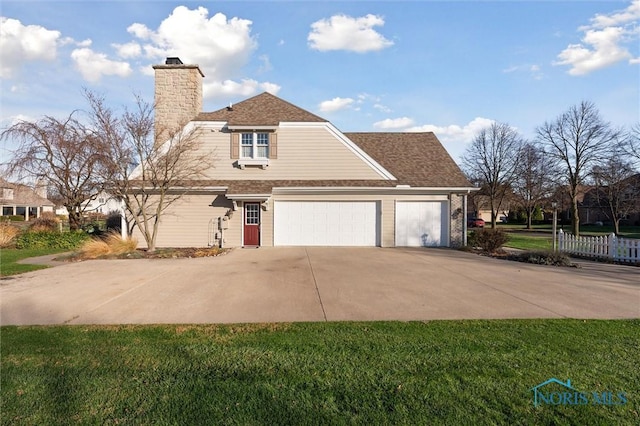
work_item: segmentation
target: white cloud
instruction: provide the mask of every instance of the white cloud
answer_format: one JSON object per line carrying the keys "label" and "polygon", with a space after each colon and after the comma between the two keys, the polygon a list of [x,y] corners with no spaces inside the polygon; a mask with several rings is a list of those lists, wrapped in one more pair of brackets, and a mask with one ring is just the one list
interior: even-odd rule
{"label": "white cloud", "polygon": [[51,61],[55,59],[57,54],[57,46],[60,41],[61,34],[59,31],[49,30],[41,26],[35,25],[24,25],[18,20],[4,17],[0,17],[0,78],[12,78],[25,62],[36,61]]}
{"label": "white cloud", "polygon": [[[279,90],[280,86],[267,82],[261,83],[251,79],[235,80],[249,60],[258,45],[251,33],[252,21],[235,17],[229,18],[220,12],[210,17],[207,9],[202,7],[192,10],[184,6],[178,6],[155,30],[137,22],[128,27],[128,32],[138,39],[142,45],[142,55],[158,64],[167,56],[179,56],[184,63],[198,64],[206,76],[204,91],[205,98],[209,98],[233,95],[247,96],[267,87],[271,90]],[[263,62],[263,71],[270,66],[268,59]]]}
{"label": "white cloud", "polygon": [[579,30],[586,30],[590,28],[605,28],[629,23],[636,20],[640,19],[640,0],[633,0],[629,6],[624,10],[607,15],[596,14],[596,16],[591,19],[591,26],[580,27]]}
{"label": "white cloud", "polygon": [[134,23],[127,28],[127,32],[131,33],[133,35],[138,38],[145,39],[151,38],[152,34],[154,33],[143,24],[138,23]]}
{"label": "white cloud", "polygon": [[471,142],[479,131],[490,126],[495,121],[487,118],[477,117],[464,126],[456,125],[440,126],[429,124],[409,128],[405,131],[412,132],[434,132],[442,142],[447,142],[466,143]]}
{"label": "white cloud", "polygon": [[69,38],[65,39],[68,40],[69,40],[70,43],[74,43],[77,47],[90,47],[92,44],[92,40],[90,39],[86,39],[82,41],[78,42],[76,42]]}
{"label": "white cloud", "polygon": [[130,65],[125,62],[120,62],[109,60],[105,54],[95,52],[88,48],[81,48],[72,50],[71,57],[75,63],[76,67],[86,81],[92,82],[96,82],[100,80],[102,76],[113,75],[121,77],[128,77],[132,72]]}
{"label": "white cloud", "polygon": [[337,97],[330,100],[324,101],[320,103],[319,108],[321,112],[333,112],[345,109],[349,107],[354,103],[354,99],[350,98],[343,98]]}
{"label": "white cloud", "polygon": [[373,109],[374,107],[375,109],[385,113],[389,113],[393,111],[388,107],[382,104],[378,103],[377,103],[373,105]]}
{"label": "white cloud", "polygon": [[554,62],[554,65],[568,65],[572,67],[568,72],[571,75],[584,75],[599,69],[604,68],[626,59],[631,59],[631,55],[627,49],[619,44],[624,33],[624,29],[617,27],[612,27],[602,30],[588,30],[582,42],[592,47],[586,47],[581,44],[574,44],[570,45],[558,55],[558,61]]}
{"label": "white cloud", "polygon": [[584,34],[581,40],[582,43],[572,44],[558,54],[557,59],[552,65],[566,65],[571,67],[568,72],[571,75],[584,75],[599,69],[604,68],[625,60],[632,64],[636,63],[636,58],[633,58],[626,45],[632,42],[636,42],[640,33],[637,22],[640,17],[640,0],[634,0],[626,9],[606,15],[597,15],[590,20],[591,24],[579,28]]}
{"label": "white cloud", "polygon": [[111,44],[116,50],[119,57],[126,58],[136,58],[140,56],[142,52],[141,46],[136,42],[131,42],[123,44]]}
{"label": "white cloud", "polygon": [[260,60],[261,64],[258,69],[258,73],[264,73],[272,70],[273,68],[268,55],[264,54],[258,57],[259,61]]}
{"label": "white cloud", "polygon": [[374,128],[381,129],[403,129],[413,125],[414,124],[414,120],[408,117],[403,117],[399,118],[391,119],[387,119],[373,123]]}
{"label": "white cloud", "polygon": [[524,64],[522,65],[517,65],[506,68],[501,72],[506,73],[523,72],[528,73],[531,78],[535,80],[541,80],[544,76],[539,65],[533,64],[534,65],[528,64]]}
{"label": "white cloud", "polygon": [[356,51],[360,53],[364,52],[381,50],[394,44],[392,41],[388,40],[382,35],[373,29],[373,27],[384,25],[384,19],[380,16],[369,14],[363,17],[355,18],[345,15],[340,14],[314,22],[311,26],[312,29],[308,36],[309,46],[313,49],[321,51],[338,50]]}
{"label": "white cloud", "polygon": [[276,95],[282,87],[274,83],[266,82],[261,82],[251,79],[243,79],[240,83],[232,80],[216,81],[203,84],[203,89],[204,97],[223,96],[241,96],[245,97],[250,96],[259,91],[265,91]]}
{"label": "white cloud", "polygon": [[433,132],[442,143],[449,153],[456,161],[460,160],[467,146],[477,134],[481,130],[490,126],[496,121],[487,118],[477,117],[464,126],[456,125],[440,126],[429,124],[414,127],[404,130],[410,132]]}

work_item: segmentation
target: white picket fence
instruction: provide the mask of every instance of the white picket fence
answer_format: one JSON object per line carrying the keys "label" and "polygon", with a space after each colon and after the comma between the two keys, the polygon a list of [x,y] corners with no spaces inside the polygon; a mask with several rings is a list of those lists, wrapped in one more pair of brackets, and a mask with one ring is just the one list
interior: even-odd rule
{"label": "white picket fence", "polygon": [[558,250],[562,252],[590,257],[604,257],[623,262],[640,262],[640,240],[618,237],[612,234],[605,236],[586,236],[576,237],[571,234],[565,234],[561,229],[558,234]]}

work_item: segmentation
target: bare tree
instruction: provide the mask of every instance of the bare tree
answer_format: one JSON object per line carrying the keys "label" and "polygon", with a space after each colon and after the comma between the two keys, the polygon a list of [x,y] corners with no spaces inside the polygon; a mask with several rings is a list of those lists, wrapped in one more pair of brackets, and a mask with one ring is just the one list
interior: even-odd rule
{"label": "bare tree", "polygon": [[640,123],[633,125],[627,134],[622,144],[622,149],[630,158],[632,164],[636,166],[636,170],[640,170]]}
{"label": "bare tree", "polygon": [[618,154],[614,154],[602,163],[594,168],[592,174],[595,182],[596,188],[594,189],[596,202],[606,216],[613,222],[615,235],[619,235],[620,220],[624,219],[629,214],[640,210],[640,175],[635,174],[630,162],[626,161]]}
{"label": "bare tree", "polygon": [[63,120],[47,116],[36,122],[20,121],[2,132],[0,138],[19,141],[19,146],[12,154],[8,167],[8,172],[20,178],[30,178],[36,181],[45,181],[67,209],[69,216],[70,230],[78,230],[82,224],[83,210],[87,205],[86,201],[95,198],[102,189],[102,182],[99,177],[104,164],[103,150],[99,139],[95,137],[94,133],[75,118],[76,111]]}
{"label": "bare tree", "polygon": [[489,128],[483,129],[477,134],[471,144],[467,149],[462,159],[463,166],[468,175],[478,179],[483,192],[488,198],[491,214],[491,227],[496,228],[497,216],[502,204],[509,193],[516,168],[519,152],[524,141],[518,133],[506,123],[493,123]]}
{"label": "bare tree", "polygon": [[[139,230],[146,242],[148,251],[155,251],[158,232],[161,218],[168,208],[185,195],[193,182],[203,178],[207,170],[213,167],[214,154],[203,149],[198,129],[187,125],[173,129],[167,129],[163,132],[154,132],[153,106],[136,96],[136,108],[132,111],[126,110],[121,117],[105,105],[104,99],[92,93],[85,92],[92,110],[92,121],[100,138],[108,147],[109,166],[105,178],[110,192],[124,201],[130,234],[134,227]],[[154,134],[168,135],[168,141],[154,141]]]}
{"label": "bare tree", "polygon": [[536,208],[541,206],[543,200],[549,195],[553,188],[554,183],[552,180],[552,165],[550,160],[539,147],[528,142],[522,149],[516,170],[513,187],[514,192],[517,197],[517,201],[524,210],[527,217],[527,229],[531,229],[533,214]]}
{"label": "bare tree", "polygon": [[560,166],[560,176],[564,184],[566,184],[571,198],[571,228],[574,235],[579,235],[579,219],[578,204],[581,188],[586,177],[597,162],[603,159],[617,141],[619,134],[610,124],[602,119],[595,105],[590,102],[584,101],[579,104],[571,107],[552,122],[547,122],[536,129],[538,141],[542,144],[546,151]]}

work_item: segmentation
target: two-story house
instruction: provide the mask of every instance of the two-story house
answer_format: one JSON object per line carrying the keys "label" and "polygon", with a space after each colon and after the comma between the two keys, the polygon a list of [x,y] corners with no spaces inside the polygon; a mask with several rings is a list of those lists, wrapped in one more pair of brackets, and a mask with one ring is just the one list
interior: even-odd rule
{"label": "two-story house", "polygon": [[162,216],[157,241],[158,247],[216,246],[235,247],[281,246],[461,246],[466,239],[466,195],[475,190],[433,133],[344,133],[327,120],[266,92],[212,112],[202,112],[202,73],[197,65],[184,64],[177,58],[168,58],[165,64],[155,66],[156,129],[189,120],[188,127],[199,129],[202,149],[215,154],[215,164],[201,181],[192,182],[190,190]]}

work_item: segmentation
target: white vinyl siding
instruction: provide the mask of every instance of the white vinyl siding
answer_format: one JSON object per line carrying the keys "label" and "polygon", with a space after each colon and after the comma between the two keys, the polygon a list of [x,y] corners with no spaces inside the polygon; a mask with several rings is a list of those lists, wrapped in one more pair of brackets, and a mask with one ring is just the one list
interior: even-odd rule
{"label": "white vinyl siding", "polygon": [[448,203],[443,201],[439,202],[435,201],[414,201],[404,202],[396,201],[395,224],[395,245],[401,247],[419,247],[448,246]]}
{"label": "white vinyl siding", "polygon": [[275,201],[274,206],[274,245],[279,246],[375,246],[379,244],[378,229],[378,203],[374,201],[367,202],[353,201]]}

